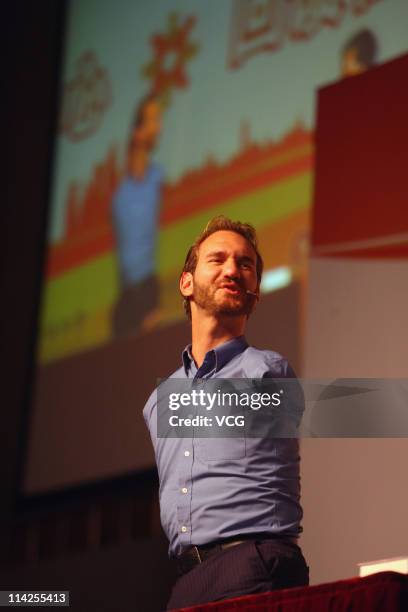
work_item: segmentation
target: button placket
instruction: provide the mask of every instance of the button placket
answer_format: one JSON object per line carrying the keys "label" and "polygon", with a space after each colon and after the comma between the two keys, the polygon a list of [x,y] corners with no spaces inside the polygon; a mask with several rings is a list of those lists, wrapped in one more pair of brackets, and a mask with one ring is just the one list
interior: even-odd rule
{"label": "button placket", "polygon": [[193,439],[183,439],[180,448],[180,452],[178,482],[177,507],[177,516],[179,527],[179,533],[180,541],[185,545],[190,544],[191,534],[191,472],[194,455],[193,450]]}

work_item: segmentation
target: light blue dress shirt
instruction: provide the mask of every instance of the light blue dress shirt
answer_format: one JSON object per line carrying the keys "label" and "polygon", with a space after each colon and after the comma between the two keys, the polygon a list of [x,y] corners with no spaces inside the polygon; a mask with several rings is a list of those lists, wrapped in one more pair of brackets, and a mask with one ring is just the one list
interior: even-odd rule
{"label": "light blue dress shirt", "polygon": [[[176,556],[191,545],[201,545],[244,534],[264,532],[284,536],[297,537],[301,531],[302,510],[300,505],[299,442],[296,438],[163,438],[157,437],[157,388],[149,398],[143,410],[144,418],[152,439],[159,476],[160,488],[159,492],[161,521],[170,544],[169,555]],[[200,368],[196,367],[188,346],[183,352],[183,364],[170,378],[196,380],[214,378],[230,379],[295,378],[295,374],[287,360],[276,352],[251,348],[242,335],[225,343],[208,352]]]}

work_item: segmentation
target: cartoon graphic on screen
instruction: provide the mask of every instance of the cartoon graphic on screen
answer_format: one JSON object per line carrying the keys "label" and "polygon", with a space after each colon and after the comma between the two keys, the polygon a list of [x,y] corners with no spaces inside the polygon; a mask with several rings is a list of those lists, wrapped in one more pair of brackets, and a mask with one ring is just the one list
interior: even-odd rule
{"label": "cartoon graphic on screen", "polygon": [[[197,54],[198,45],[189,40],[190,33],[195,24],[193,15],[181,20],[175,12],[168,16],[167,33],[156,33],[150,38],[155,58],[141,69],[143,77],[150,81],[150,93],[139,104],[129,143],[128,153],[127,174],[113,197],[112,212],[119,267],[120,295],[112,313],[112,333],[117,336],[152,328],[158,320],[159,283],[156,273],[156,243],[163,178],[163,171],[151,158],[161,132],[162,112],[170,105],[172,89],[187,88],[188,81],[184,65]],[[175,62],[164,62],[169,53]]]}
{"label": "cartoon graphic on screen", "polygon": [[116,242],[120,282],[120,294],[112,312],[112,330],[114,335],[121,335],[137,331],[153,317],[158,306],[159,291],[158,282],[155,272],[155,259],[157,228],[161,199],[163,172],[159,165],[151,159],[160,134],[162,111],[160,101],[154,94],[150,94],[141,101],[137,109],[129,140],[127,158],[127,172],[114,195],[112,202],[112,217]]}
{"label": "cartoon graphic on screen", "polygon": [[[407,49],[402,25],[408,6],[405,0],[393,0],[393,8],[384,0],[289,2],[254,0],[218,3],[209,11],[207,4],[194,0],[188,3],[188,11],[170,9],[165,1],[148,11],[144,3],[125,1],[120,18],[115,3],[101,0],[105,11],[95,26],[95,39],[80,25],[77,36],[70,33],[62,75],[63,91],[53,177],[44,290],[41,311],[38,358],[43,365],[87,351],[105,350],[112,339],[158,333],[181,322],[178,293],[174,288],[186,249],[210,216],[221,214],[252,221],[257,230],[265,258],[264,292],[276,291],[284,283],[297,282],[306,296],[308,271],[307,252],[314,174],[314,125],[316,89],[343,74],[353,74],[388,60]],[[77,24],[92,22],[93,3],[81,3],[81,11],[72,17]],[[132,24],[139,24],[143,35],[136,36]],[[298,61],[302,63],[301,78],[296,78]],[[160,127],[165,115],[165,133]]]}
{"label": "cartoon graphic on screen", "polygon": [[374,33],[368,29],[362,29],[352,36],[343,47],[341,54],[341,75],[344,77],[353,76],[361,73],[374,66],[378,60],[378,40]]}
{"label": "cartoon graphic on screen", "polygon": [[150,84],[150,92],[160,95],[163,105],[167,107],[171,104],[174,91],[187,88],[190,84],[189,76],[186,70],[187,65],[198,53],[199,45],[190,39],[190,34],[196,23],[196,17],[192,15],[183,17],[174,11],[167,16],[167,23],[165,29],[152,34],[150,41],[152,56],[148,63],[142,66],[141,74]]}

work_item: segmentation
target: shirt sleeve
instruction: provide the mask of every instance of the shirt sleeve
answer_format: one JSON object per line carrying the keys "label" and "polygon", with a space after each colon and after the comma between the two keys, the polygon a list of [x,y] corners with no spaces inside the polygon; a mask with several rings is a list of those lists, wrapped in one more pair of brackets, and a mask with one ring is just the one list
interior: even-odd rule
{"label": "shirt sleeve", "polygon": [[143,415],[146,425],[150,432],[150,427],[151,421],[153,414],[154,409],[157,403],[157,389],[155,389],[150,395],[143,409]]}
{"label": "shirt sleeve", "polygon": [[299,434],[299,429],[301,421],[305,408],[305,399],[303,389],[297,377],[295,372],[289,363],[285,358],[280,356],[279,358],[274,358],[266,363],[267,367],[262,375],[263,385],[269,387],[269,393],[275,392],[279,394],[280,398],[280,404],[276,413],[278,418],[277,425],[277,435],[284,437],[297,437]]}

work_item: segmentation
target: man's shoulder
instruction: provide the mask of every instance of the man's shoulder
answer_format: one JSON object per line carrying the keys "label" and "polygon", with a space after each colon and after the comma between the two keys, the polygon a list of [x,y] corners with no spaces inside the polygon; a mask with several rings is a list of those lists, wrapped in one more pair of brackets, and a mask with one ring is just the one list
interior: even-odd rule
{"label": "man's shoulder", "polygon": [[181,378],[185,379],[186,377],[184,366],[182,365],[167,378]]}
{"label": "man's shoulder", "polygon": [[183,365],[179,368],[166,378],[158,382],[158,384],[152,392],[147,400],[143,409],[143,416],[147,422],[150,418],[152,412],[157,405],[158,391],[161,384],[170,379],[185,379],[186,377]]}
{"label": "man's shoulder", "polygon": [[252,374],[253,377],[261,378],[266,376],[268,377],[272,376],[278,378],[295,377],[296,375],[287,358],[275,351],[266,349],[260,349],[250,345],[245,351],[247,360],[252,365],[251,369],[255,369],[256,375]]}
{"label": "man's shoulder", "polygon": [[[257,364],[255,368],[256,375],[252,374],[250,378],[262,379],[266,382],[271,379],[273,383],[278,379],[287,379],[280,382],[285,390],[285,414],[293,419],[290,423],[290,426],[294,424],[297,429],[305,407],[303,388],[294,370],[286,357],[275,351],[267,350],[261,350],[254,347],[248,347],[250,360]],[[293,431],[286,429],[288,424],[284,423],[285,431]]]}

